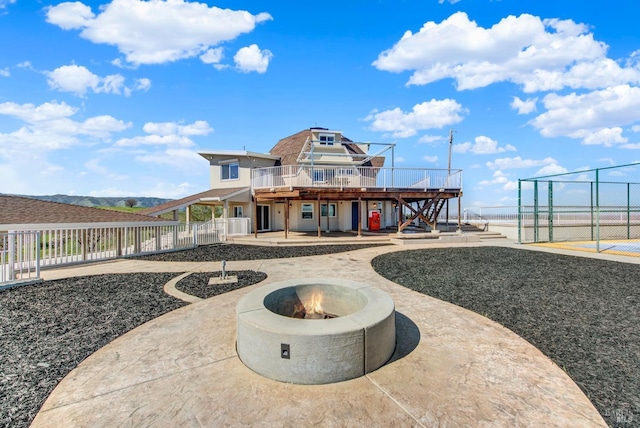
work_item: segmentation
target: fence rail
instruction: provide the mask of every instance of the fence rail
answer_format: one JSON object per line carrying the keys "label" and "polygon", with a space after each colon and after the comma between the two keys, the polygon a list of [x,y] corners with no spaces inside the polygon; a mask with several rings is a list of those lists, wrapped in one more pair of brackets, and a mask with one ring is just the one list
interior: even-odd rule
{"label": "fence rail", "polygon": [[462,170],[434,169],[355,167],[346,165],[342,167],[285,165],[286,166],[258,168],[252,169],[252,188],[257,189],[310,187],[327,188],[356,188],[385,189],[392,188],[415,189],[425,191],[433,189],[462,189]]}
{"label": "fence rail", "polygon": [[107,227],[49,227],[38,230],[12,231],[0,233],[0,286],[6,286],[17,282],[33,280],[39,277],[41,267],[58,266],[70,264],[113,259],[118,257],[139,255],[191,248],[196,246],[222,242],[226,239],[227,223],[237,235],[243,231],[242,226],[249,219],[239,219],[229,222],[217,220],[212,222],[156,226],[152,225],[134,225]]}

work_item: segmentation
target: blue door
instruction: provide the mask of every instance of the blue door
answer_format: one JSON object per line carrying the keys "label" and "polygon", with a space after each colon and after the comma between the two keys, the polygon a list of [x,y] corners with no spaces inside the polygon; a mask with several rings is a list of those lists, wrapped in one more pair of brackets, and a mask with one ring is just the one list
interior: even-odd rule
{"label": "blue door", "polygon": [[356,201],[352,201],[352,230],[358,230],[358,223],[359,207],[359,203]]}

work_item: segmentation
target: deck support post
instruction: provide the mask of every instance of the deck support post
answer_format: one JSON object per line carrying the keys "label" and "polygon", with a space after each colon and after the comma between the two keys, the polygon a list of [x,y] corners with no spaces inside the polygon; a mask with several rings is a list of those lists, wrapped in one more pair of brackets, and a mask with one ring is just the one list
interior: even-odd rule
{"label": "deck support post", "polygon": [[362,199],[360,196],[358,199],[357,209],[358,221],[358,237],[362,237]]}
{"label": "deck support post", "polygon": [[258,222],[257,224],[258,218],[258,202],[257,198],[254,198],[254,202],[253,206],[254,210],[253,217],[254,236],[257,240],[258,234]]}
{"label": "deck support post", "polygon": [[285,216],[284,223],[285,228],[284,232],[284,236],[286,240],[288,238],[289,222],[289,201],[286,197],[285,199],[285,203],[284,216]]}
{"label": "deck support post", "polygon": [[317,232],[318,238],[321,238],[321,214],[320,210],[321,206],[320,201],[320,196],[318,193],[316,204],[317,219],[318,217],[317,224]]}

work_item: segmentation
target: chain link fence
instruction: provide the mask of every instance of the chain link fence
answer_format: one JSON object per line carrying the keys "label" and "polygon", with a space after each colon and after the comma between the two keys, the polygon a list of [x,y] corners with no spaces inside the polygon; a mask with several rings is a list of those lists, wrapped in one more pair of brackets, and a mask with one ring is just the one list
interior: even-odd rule
{"label": "chain link fence", "polygon": [[640,256],[640,163],[606,168],[602,168],[535,178],[520,179],[518,186],[518,242],[523,243],[565,243],[574,249],[583,249],[587,251],[606,252]]}

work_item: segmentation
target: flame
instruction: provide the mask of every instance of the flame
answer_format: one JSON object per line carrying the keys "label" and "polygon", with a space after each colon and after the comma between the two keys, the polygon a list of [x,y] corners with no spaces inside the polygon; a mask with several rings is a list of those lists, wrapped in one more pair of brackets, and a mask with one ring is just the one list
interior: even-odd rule
{"label": "flame", "polygon": [[313,293],[310,301],[305,303],[304,306],[307,314],[325,314],[322,307],[323,297],[323,293]]}

